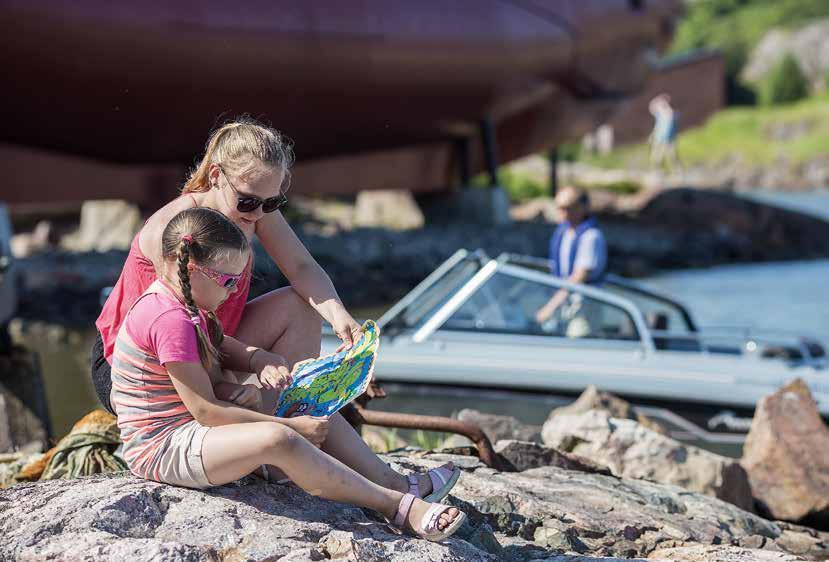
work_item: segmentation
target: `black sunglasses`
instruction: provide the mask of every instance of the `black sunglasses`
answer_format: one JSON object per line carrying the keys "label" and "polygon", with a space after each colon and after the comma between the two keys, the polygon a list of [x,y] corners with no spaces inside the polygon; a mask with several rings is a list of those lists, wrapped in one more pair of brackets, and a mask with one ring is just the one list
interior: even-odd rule
{"label": "black sunglasses", "polygon": [[261,206],[264,213],[270,213],[282,208],[286,205],[288,201],[286,196],[281,193],[278,195],[265,199],[250,195],[245,195],[239,192],[232,183],[222,167],[219,165],[220,170],[237,197],[237,211],[241,213],[247,213],[252,212]]}

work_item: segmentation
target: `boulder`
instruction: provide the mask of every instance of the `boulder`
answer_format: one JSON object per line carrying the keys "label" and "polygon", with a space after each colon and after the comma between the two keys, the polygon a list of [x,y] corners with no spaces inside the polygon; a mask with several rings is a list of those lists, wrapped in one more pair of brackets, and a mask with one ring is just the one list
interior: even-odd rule
{"label": "boulder", "polygon": [[[142,480],[128,474],[94,476],[76,480],[58,480],[19,485],[0,491],[0,559],[27,560],[56,559],[64,560],[199,561],[216,560],[287,561],[332,559],[418,561],[520,561],[540,559],[563,562],[588,562],[604,556],[644,559],[658,547],[704,547],[711,560],[769,560],[766,553],[790,553],[792,547],[807,560],[829,556],[829,534],[763,520],[726,503],[675,487],[548,467],[517,473],[498,473],[472,458],[437,454],[422,456],[400,453],[380,457],[397,469],[422,471],[452,459],[464,472],[447,501],[466,510],[470,521],[453,537],[438,544],[394,534],[373,513],[306,494],[293,486],[270,484],[251,478],[205,491],[179,488]],[[733,545],[760,551],[755,558],[720,558],[720,553],[734,552]]]}
{"label": "boulder", "polygon": [[77,252],[106,252],[110,250],[128,250],[135,235],[144,223],[138,206],[127,201],[121,200],[96,200],[84,202],[81,208],[80,223],[79,230],[62,238],[61,246],[66,249]]}
{"label": "boulder", "polygon": [[763,398],[757,406],[751,427],[745,443],[742,464],[748,474],[753,492],[762,511],[775,518],[793,521],[804,520],[824,528],[829,524],[829,429],[823,421],[806,383],[801,379],[796,379],[774,393]]}
{"label": "boulder", "polygon": [[664,427],[637,412],[628,402],[609,393],[599,391],[595,385],[589,385],[582,393],[576,401],[566,406],[553,409],[548,416],[549,420],[561,415],[577,415],[592,410],[603,410],[608,412],[612,417],[635,420],[646,427],[661,433],[665,433]]}
{"label": "boulder", "polygon": [[651,430],[632,420],[614,418],[607,411],[592,410],[578,415],[561,415],[548,420],[543,427],[542,434],[545,445],[573,453],[609,467],[613,474],[622,477],[644,479],[681,486],[689,490],[713,496],[750,511],[753,507],[753,501],[747,477],[738,461],[684,444]]}
{"label": "boulder", "polygon": [[373,191],[362,191],[357,195],[354,212],[354,225],[362,227],[381,227],[396,230],[404,230],[424,227],[425,220],[423,214],[409,191],[391,190],[377,190]]}
{"label": "boulder", "polygon": [[47,432],[42,420],[46,418],[45,396],[41,374],[37,369],[34,355],[15,345],[8,353],[0,354],[0,393],[0,453],[13,452],[23,450],[40,452],[46,443]]}
{"label": "boulder", "polygon": [[[471,423],[480,427],[493,444],[501,440],[513,440],[540,443],[541,439],[540,426],[526,425],[515,418],[510,416],[491,414],[472,409],[463,409],[455,416],[461,421]],[[444,447],[457,447],[467,445],[471,443],[467,438],[457,435],[453,435],[444,443]]]}
{"label": "boulder", "polygon": [[520,471],[547,466],[553,466],[565,469],[586,472],[593,472],[602,474],[611,475],[610,471],[607,467],[577,455],[542,446],[536,443],[513,440],[501,440],[494,445],[494,449],[508,470]]}
{"label": "boulder", "polygon": [[829,68],[829,43],[825,40],[829,33],[829,18],[812,22],[796,30],[780,29],[772,29],[761,39],[750,55],[749,59],[742,72],[742,78],[748,82],[761,82],[787,53],[795,57],[801,70],[811,83],[813,91],[822,91],[825,87],[825,78]]}
{"label": "boulder", "polygon": [[649,560],[668,560],[676,562],[709,562],[713,561],[722,562],[795,562],[804,560],[802,557],[781,552],[745,548],[734,546],[710,546],[696,545],[698,546],[661,548],[650,554]]}

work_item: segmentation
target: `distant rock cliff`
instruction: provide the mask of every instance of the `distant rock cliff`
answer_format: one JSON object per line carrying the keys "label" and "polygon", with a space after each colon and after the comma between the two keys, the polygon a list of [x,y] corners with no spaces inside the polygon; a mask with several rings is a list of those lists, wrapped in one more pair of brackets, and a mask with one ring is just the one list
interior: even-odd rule
{"label": "distant rock cliff", "polygon": [[786,54],[792,54],[797,61],[801,70],[811,83],[813,91],[823,91],[826,87],[826,77],[829,72],[829,19],[823,19],[793,30],[785,29],[773,29],[765,35],[753,50],[742,72],[742,78],[749,82],[759,82],[779,63]]}

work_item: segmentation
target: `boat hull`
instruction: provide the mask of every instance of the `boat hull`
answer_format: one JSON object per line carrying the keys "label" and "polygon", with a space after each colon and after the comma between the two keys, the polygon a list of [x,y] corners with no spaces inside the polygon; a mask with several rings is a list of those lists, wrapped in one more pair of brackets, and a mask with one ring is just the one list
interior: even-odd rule
{"label": "boat hull", "polygon": [[[669,39],[671,23],[679,10],[674,0],[653,1],[638,10],[627,0],[532,1],[470,0],[406,2],[402,0],[367,0],[357,3],[252,0],[241,4],[149,1],[137,4],[94,1],[76,2],[8,0],[0,11],[5,77],[0,142],[118,164],[188,164],[201,152],[207,131],[224,119],[245,112],[270,122],[294,139],[299,162],[381,153],[354,164],[383,175],[391,170],[388,151],[407,150],[437,168],[420,183],[423,189],[443,189],[451,185],[456,168],[440,160],[458,138],[476,138],[481,119],[492,118],[498,134],[501,158],[507,160],[556,144],[576,130],[590,128],[647,79],[646,56]],[[474,157],[473,170],[483,169],[482,158]]]}

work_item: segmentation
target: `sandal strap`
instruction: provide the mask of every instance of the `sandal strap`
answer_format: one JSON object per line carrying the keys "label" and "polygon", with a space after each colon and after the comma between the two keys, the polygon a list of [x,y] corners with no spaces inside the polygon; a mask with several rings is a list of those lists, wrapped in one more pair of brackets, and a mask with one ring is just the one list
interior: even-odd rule
{"label": "sandal strap", "polygon": [[421,497],[419,482],[419,479],[417,475],[412,474],[407,477],[408,480],[409,492],[410,493],[419,498]]}
{"label": "sandal strap", "polygon": [[439,531],[438,522],[440,515],[452,508],[452,506],[443,504],[435,503],[429,508],[422,518],[420,526],[423,533],[430,534],[436,531]]}
{"label": "sandal strap", "polygon": [[393,522],[395,526],[402,529],[413,504],[415,499],[415,495],[408,493],[403,496],[400,502]]}
{"label": "sandal strap", "polygon": [[452,476],[454,471],[442,466],[440,467],[431,469],[426,472],[432,483],[432,491],[435,492],[442,488],[450,479]]}

